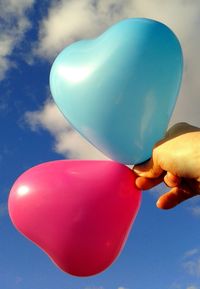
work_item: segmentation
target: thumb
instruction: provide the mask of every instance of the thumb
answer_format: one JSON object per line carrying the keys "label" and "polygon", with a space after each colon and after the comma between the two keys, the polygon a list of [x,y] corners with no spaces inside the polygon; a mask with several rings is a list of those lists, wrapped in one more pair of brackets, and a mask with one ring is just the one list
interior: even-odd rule
{"label": "thumb", "polygon": [[138,176],[148,178],[155,178],[159,177],[162,173],[163,171],[161,167],[151,158],[151,159],[144,163],[137,165],[133,167],[133,170]]}

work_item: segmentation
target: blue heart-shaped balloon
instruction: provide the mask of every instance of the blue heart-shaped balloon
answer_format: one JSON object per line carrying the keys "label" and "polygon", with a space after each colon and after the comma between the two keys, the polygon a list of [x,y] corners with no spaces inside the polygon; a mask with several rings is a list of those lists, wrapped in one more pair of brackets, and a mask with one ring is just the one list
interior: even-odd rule
{"label": "blue heart-shaped balloon", "polygon": [[124,20],[114,25],[100,36],[95,39],[76,42],[63,50],[57,57],[53,64],[50,75],[50,88],[55,101],[61,111],[73,126],[89,141],[110,158],[125,164],[134,164],[142,162],[149,158],[154,144],[163,137],[175,105],[181,81],[183,62],[181,47],[175,35],[168,27],[161,23],[153,20],[136,18]]}

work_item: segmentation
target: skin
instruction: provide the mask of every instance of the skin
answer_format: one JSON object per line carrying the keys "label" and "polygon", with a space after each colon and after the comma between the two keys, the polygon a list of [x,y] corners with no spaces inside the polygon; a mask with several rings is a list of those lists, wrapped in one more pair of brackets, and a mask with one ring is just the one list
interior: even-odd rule
{"label": "skin", "polygon": [[195,196],[200,195],[200,128],[195,127],[185,123],[178,123],[168,130],[165,137],[154,146],[151,159],[145,163],[135,166],[133,169],[137,176],[136,181],[136,185],[139,189],[146,190],[151,188],[163,182],[170,188],[169,191],[160,197],[157,202],[157,207],[161,209],[170,209],[184,201]]}

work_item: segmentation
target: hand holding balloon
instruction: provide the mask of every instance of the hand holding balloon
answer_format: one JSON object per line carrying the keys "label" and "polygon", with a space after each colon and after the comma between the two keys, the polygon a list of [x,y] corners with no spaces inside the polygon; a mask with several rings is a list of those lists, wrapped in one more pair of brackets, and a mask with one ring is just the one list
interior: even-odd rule
{"label": "hand holding balloon", "polygon": [[149,189],[164,181],[171,190],[160,197],[157,203],[157,206],[162,209],[170,209],[177,205],[183,201],[200,194],[200,128],[195,127],[185,123],[179,123],[172,127],[167,133],[164,139],[157,143],[154,148],[151,160],[141,165],[136,166],[133,168],[134,172],[138,174],[138,178],[136,180],[137,187],[144,190]]}

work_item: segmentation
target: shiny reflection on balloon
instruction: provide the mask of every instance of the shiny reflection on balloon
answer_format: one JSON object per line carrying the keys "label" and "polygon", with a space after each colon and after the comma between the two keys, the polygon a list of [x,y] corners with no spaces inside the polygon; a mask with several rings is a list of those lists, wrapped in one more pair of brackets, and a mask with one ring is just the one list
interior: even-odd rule
{"label": "shiny reflection on balloon", "polygon": [[92,68],[87,66],[85,67],[72,67],[61,65],[60,66],[58,70],[58,73],[61,77],[67,81],[72,83],[76,83],[80,82],[84,80],[91,74],[92,70]]}
{"label": "shiny reflection on balloon", "polygon": [[19,187],[17,193],[18,196],[20,197],[24,196],[28,194],[30,190],[28,186],[24,185],[23,185]]}

